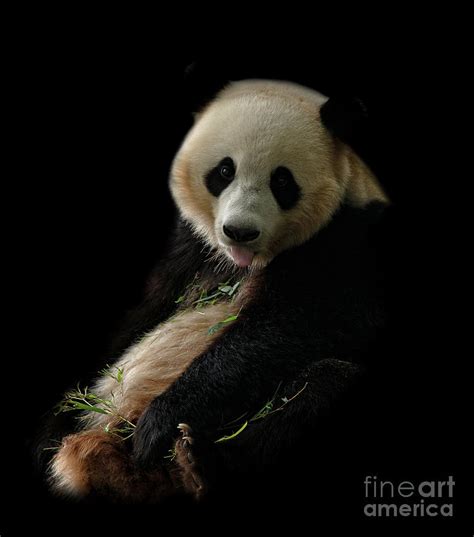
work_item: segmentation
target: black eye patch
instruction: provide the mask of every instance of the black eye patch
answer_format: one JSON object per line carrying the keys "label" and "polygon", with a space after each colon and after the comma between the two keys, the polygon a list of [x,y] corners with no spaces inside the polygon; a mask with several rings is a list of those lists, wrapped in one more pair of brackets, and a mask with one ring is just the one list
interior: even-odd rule
{"label": "black eye patch", "polygon": [[272,173],[271,178],[270,187],[275,198],[281,209],[288,210],[295,206],[299,199],[301,194],[301,190],[290,171],[285,167],[279,167]]}
{"label": "black eye patch", "polygon": [[233,180],[235,176],[235,166],[233,161],[229,156],[219,162],[219,164],[208,172],[205,178],[205,183],[208,190],[213,196],[218,197]]}

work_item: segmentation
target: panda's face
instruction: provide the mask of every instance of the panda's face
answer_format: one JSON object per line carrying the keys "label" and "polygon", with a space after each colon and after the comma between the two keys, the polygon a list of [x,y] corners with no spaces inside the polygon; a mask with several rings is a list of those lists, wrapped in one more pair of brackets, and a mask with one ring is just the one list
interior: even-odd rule
{"label": "panda's face", "polygon": [[252,81],[232,85],[205,109],[186,138],[174,162],[171,175],[171,190],[181,213],[213,248],[240,267],[253,267],[264,266],[280,252],[308,240],[334,213],[343,196],[346,163],[339,153],[338,144],[321,123],[318,110],[324,99],[318,93],[289,84]]}
{"label": "panda's face", "polygon": [[233,157],[226,156],[206,174],[205,185],[209,192],[218,199],[216,203],[215,233],[222,250],[228,254],[238,266],[244,267],[250,265],[256,255],[268,257],[275,238],[281,236],[280,227],[284,221],[284,212],[296,207],[301,195],[301,189],[289,168],[278,164],[277,159],[263,161],[252,154],[237,155]]}

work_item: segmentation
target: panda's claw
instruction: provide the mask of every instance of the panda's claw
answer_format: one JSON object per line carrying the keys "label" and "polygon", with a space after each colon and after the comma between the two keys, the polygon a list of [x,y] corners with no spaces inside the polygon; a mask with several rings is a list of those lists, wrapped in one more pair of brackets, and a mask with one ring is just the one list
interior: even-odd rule
{"label": "panda's claw", "polygon": [[181,432],[183,435],[184,436],[188,436],[192,434],[192,430],[190,426],[188,424],[184,423],[179,423],[177,427]]}
{"label": "panda's claw", "polygon": [[196,459],[195,455],[192,451],[192,447],[195,443],[195,439],[192,435],[192,429],[187,424],[179,423],[178,428],[181,432],[181,438],[178,439],[175,446],[176,452],[176,462],[181,471],[182,484],[185,490],[199,500],[205,493],[206,489],[205,482],[201,475],[201,468]]}
{"label": "panda's claw", "polygon": [[190,426],[184,423],[180,423],[178,426],[179,431],[180,430],[182,435],[183,447],[188,447],[188,445],[193,445],[194,441],[193,437],[191,436],[192,434],[192,430]]}

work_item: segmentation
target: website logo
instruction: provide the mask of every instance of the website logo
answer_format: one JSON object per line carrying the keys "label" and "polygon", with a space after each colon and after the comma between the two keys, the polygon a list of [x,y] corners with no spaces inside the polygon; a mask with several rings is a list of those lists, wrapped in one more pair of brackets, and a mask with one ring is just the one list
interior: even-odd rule
{"label": "website logo", "polygon": [[449,476],[443,481],[439,480],[429,481],[406,481],[396,482],[388,480],[382,480],[376,475],[365,476],[364,485],[364,492],[366,501],[363,510],[366,517],[453,517],[453,503],[455,482],[453,476]]}

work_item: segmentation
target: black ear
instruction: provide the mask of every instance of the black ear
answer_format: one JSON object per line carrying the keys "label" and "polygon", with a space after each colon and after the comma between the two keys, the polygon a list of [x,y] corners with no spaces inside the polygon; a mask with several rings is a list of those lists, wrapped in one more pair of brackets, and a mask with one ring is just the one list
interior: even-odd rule
{"label": "black ear", "polygon": [[197,112],[213,99],[218,92],[226,86],[229,80],[224,69],[217,67],[213,62],[199,61],[195,61],[186,67],[184,75],[184,92],[188,107],[193,112]]}
{"label": "black ear", "polygon": [[323,124],[332,134],[344,142],[351,146],[356,145],[358,141],[366,136],[368,125],[368,114],[366,106],[361,99],[353,97],[349,97],[333,96],[320,108],[320,116]]}

